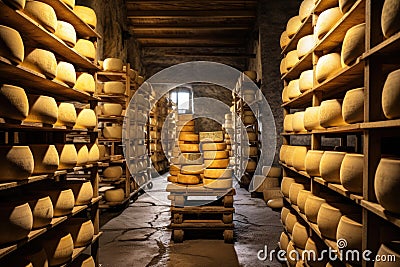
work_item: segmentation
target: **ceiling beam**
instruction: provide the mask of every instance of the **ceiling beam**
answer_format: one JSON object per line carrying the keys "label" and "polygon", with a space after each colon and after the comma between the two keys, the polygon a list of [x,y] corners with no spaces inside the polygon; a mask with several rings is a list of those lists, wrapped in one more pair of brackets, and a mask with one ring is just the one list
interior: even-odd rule
{"label": "ceiling beam", "polygon": [[194,17],[194,18],[189,17],[183,18],[182,17],[178,19],[172,18],[130,18],[128,21],[129,26],[138,28],[145,27],[155,27],[159,28],[166,27],[213,27],[217,26],[230,27],[251,27],[254,23],[254,19],[250,18],[212,18],[208,17],[198,18]]}
{"label": "ceiling beam", "polygon": [[219,10],[224,9],[241,10],[250,8],[255,9],[257,8],[257,1],[189,1],[162,1],[158,0],[156,1],[133,1],[135,2],[128,1],[126,5],[128,10],[183,10],[187,11],[194,10]]}
{"label": "ceiling beam", "polygon": [[218,39],[198,38],[137,38],[138,42],[143,46],[154,47],[159,47],[178,46],[183,47],[188,46],[197,47],[212,46],[219,47],[217,46],[236,47],[245,46],[245,40],[241,39],[233,38],[235,39],[229,38],[231,39],[225,38]]}
{"label": "ceiling beam", "polygon": [[136,11],[128,10],[127,15],[128,18],[170,18],[178,20],[182,18],[204,17],[233,18],[256,18],[256,10],[212,10],[214,11],[206,10],[193,10],[189,11],[175,10],[150,10]]}
{"label": "ceiling beam", "polygon": [[244,38],[249,33],[248,28],[244,27],[228,28],[219,27],[213,28],[158,28],[151,27],[153,28],[132,28],[131,32],[134,38],[170,38],[177,37],[182,38],[186,37],[190,38],[194,37],[201,38],[199,37],[215,38],[219,38],[230,37],[234,36],[237,38]]}

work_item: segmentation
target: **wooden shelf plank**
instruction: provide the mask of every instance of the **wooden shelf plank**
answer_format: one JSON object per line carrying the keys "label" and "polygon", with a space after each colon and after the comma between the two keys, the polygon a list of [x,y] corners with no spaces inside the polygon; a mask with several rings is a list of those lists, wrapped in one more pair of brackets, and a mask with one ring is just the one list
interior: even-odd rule
{"label": "wooden shelf plank", "polygon": [[298,31],[297,32],[291,39],[287,46],[283,49],[282,54],[286,54],[291,51],[297,48],[297,44],[299,40],[300,39],[305,36],[308,35],[313,34],[312,19],[312,15],[311,13],[302,24]]}
{"label": "wooden shelf plank", "polygon": [[53,127],[43,126],[42,124],[30,123],[26,123],[22,122],[22,124],[5,123],[3,119],[0,119],[0,130],[12,131],[33,131],[37,132],[38,131],[55,132],[74,133],[72,132],[83,133],[93,133],[96,131],[90,131],[87,129],[75,129],[63,127]]}
{"label": "wooden shelf plank", "polygon": [[8,82],[14,85],[19,86],[25,89],[27,93],[36,94],[42,94],[54,97],[59,101],[73,101],[86,102],[90,100],[100,100],[97,98],[92,96],[85,92],[80,91],[66,86],[52,81],[47,79],[42,75],[20,66],[16,66],[12,65],[9,61],[5,59],[0,57],[0,78],[4,83]]}
{"label": "wooden shelf plank", "polygon": [[[342,43],[347,31],[352,27],[359,24],[365,22],[365,0],[358,0],[354,5],[337,23],[323,38],[316,46],[314,50],[317,51],[329,51],[335,48]],[[325,1],[320,1],[321,5]]]}
{"label": "wooden shelf plank", "polygon": [[81,55],[67,45],[60,39],[45,29],[28,16],[21,11],[12,9],[1,1],[0,2],[0,8],[2,11],[2,15],[0,18],[0,23],[16,30],[21,34],[25,46],[34,47],[42,47],[55,53],[66,61],[85,69],[98,69],[96,65],[85,57]]}
{"label": "wooden shelf plank", "polygon": [[35,239],[47,232],[49,230],[55,227],[65,221],[69,218],[75,215],[91,206],[101,200],[102,197],[92,198],[91,204],[87,205],[79,206],[74,207],[72,213],[66,216],[59,217],[53,218],[52,222],[46,227],[44,228],[33,230],[29,233],[27,238],[18,242],[18,243],[1,248],[0,249],[0,258],[2,258],[26,244],[34,239]]}
{"label": "wooden shelf plank", "polygon": [[392,55],[393,53],[397,53],[400,49],[400,32],[396,34],[385,40],[379,44],[374,47],[370,50],[363,54],[362,58],[365,59],[370,57],[373,56]]}
{"label": "wooden shelf plank", "polygon": [[334,127],[321,130],[315,130],[307,132],[299,132],[281,133],[282,136],[290,136],[305,135],[316,134],[320,135],[331,134],[342,134],[340,133],[346,134],[360,132],[364,131],[363,130],[360,123],[356,123],[356,124],[347,125],[338,127]]}
{"label": "wooden shelf plank", "polygon": [[364,200],[361,201],[361,206],[373,213],[375,214],[398,227],[400,227],[400,219],[399,215],[395,215],[388,212],[383,208],[380,204],[371,202]]}
{"label": "wooden shelf plank", "polygon": [[393,128],[400,127],[400,119],[395,119],[397,120],[387,120],[383,121],[371,122],[362,123],[361,126],[362,129],[370,129],[389,128]]}
{"label": "wooden shelf plank", "polygon": [[56,13],[58,19],[61,20],[68,22],[73,25],[79,37],[94,37],[101,38],[101,36],[93,29],[74,13],[73,10],[64,3],[63,1],[59,0],[41,0],[41,1],[50,5],[53,7]]}
{"label": "wooden shelf plank", "polygon": [[284,80],[291,80],[299,78],[300,74],[304,71],[307,70],[312,69],[312,52],[310,52],[302,58],[297,64],[284,75],[283,75],[281,79]]}

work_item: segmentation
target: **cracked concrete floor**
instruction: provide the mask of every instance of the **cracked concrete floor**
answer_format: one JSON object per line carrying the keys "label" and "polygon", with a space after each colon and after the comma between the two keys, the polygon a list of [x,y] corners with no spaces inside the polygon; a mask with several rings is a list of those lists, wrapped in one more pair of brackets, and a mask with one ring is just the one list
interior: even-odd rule
{"label": "cracked concrete floor", "polygon": [[[169,206],[167,202],[162,203],[148,194],[144,194],[122,211],[109,211],[101,213],[101,220],[103,235],[100,240],[100,250],[99,254],[101,267],[178,266],[186,267],[241,266],[245,267],[264,266],[282,266],[275,260],[262,262],[257,259],[257,252],[267,246],[271,250],[276,248],[282,228],[279,218],[279,213],[267,208],[263,199],[251,198],[247,190],[236,188],[234,221],[235,227],[235,244],[227,244],[211,235],[203,236],[190,236],[182,243],[175,244],[171,239],[171,232],[168,228],[170,220]],[[152,196],[157,195],[158,199],[166,199],[167,194],[164,189],[155,187],[151,192]]]}

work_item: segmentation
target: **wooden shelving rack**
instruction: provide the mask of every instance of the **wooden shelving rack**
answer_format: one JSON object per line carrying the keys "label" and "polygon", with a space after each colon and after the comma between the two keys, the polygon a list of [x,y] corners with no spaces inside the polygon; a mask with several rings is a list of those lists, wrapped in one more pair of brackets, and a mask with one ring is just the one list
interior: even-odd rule
{"label": "wooden shelving rack", "polygon": [[[299,133],[282,133],[283,143],[290,145],[293,137],[310,136],[310,149],[315,150],[321,150],[323,138],[340,138],[340,146],[347,147],[347,137],[351,135],[356,136],[355,153],[364,154],[363,195],[351,194],[339,184],[328,183],[319,177],[310,177],[307,173],[281,163],[284,168],[284,176],[297,177],[302,177],[310,181],[312,194],[318,195],[321,190],[340,196],[349,203],[353,203],[354,207],[362,211],[363,241],[362,250],[370,250],[376,254],[381,244],[399,236],[400,232],[400,216],[389,213],[377,202],[374,186],[375,173],[384,148],[383,138],[399,138],[400,120],[388,120],[384,117],[380,100],[387,73],[399,68],[400,62],[396,56],[400,50],[400,32],[385,40],[381,28],[381,14],[384,0],[357,0],[353,6],[315,46],[316,47],[281,78],[286,86],[290,80],[298,78],[301,72],[311,68],[315,71],[316,64],[323,51],[331,51],[340,45],[348,29],[360,23],[366,22],[366,50],[356,61],[353,65],[343,68],[339,73],[320,84],[314,79],[314,87],[299,96],[283,104],[284,115],[290,114],[292,110],[296,110],[311,106],[319,106],[324,99],[343,98],[345,92],[354,88],[364,87],[364,122],[338,127]],[[317,3],[311,15],[307,19],[282,54],[295,49],[295,44],[302,37],[313,32],[311,29],[315,27],[318,15],[327,8],[323,5],[327,2],[322,0]],[[294,206],[287,200],[285,204],[298,214],[298,217],[309,225],[311,235],[316,236],[324,241],[327,246],[337,250],[336,243],[322,238],[317,226],[308,222],[306,217]],[[373,262],[362,261],[362,266],[373,266]]]}
{"label": "wooden shelving rack", "polygon": [[[35,188],[45,188],[50,183],[56,183],[74,178],[90,181],[93,187],[93,197],[90,204],[81,206],[75,206],[73,210],[68,216],[54,217],[50,225],[44,228],[31,230],[27,238],[16,243],[0,246],[0,265],[10,257],[15,257],[31,245],[32,241],[45,240],[49,233],[59,230],[62,225],[68,224],[68,220],[73,217],[85,217],[91,220],[94,226],[94,236],[92,242],[88,246],[74,249],[71,260],[66,265],[70,264],[87,249],[91,247],[91,254],[97,267],[99,265],[98,258],[99,238],[102,234],[99,230],[99,202],[102,197],[98,195],[99,183],[97,178],[98,162],[93,162],[83,166],[57,171],[51,174],[33,176],[23,181],[0,183],[0,196],[20,195],[27,191],[34,192]],[[86,58],[78,53],[53,34],[49,32],[33,20],[22,11],[12,9],[1,0],[0,7],[2,13],[0,24],[8,26],[16,30],[21,34],[25,47],[41,47],[53,52],[58,60],[62,60],[72,63],[78,70],[93,73],[98,69],[97,63]],[[13,64],[5,58],[0,57],[0,82],[22,87],[27,94],[36,94],[54,97],[57,102],[69,101],[79,108],[83,104],[89,104],[92,110],[97,106],[98,98],[88,93],[71,88],[63,84],[48,79],[43,75]],[[98,130],[74,129],[63,127],[55,127],[38,123],[16,123],[0,119],[0,135],[2,144],[13,145],[46,144],[64,144],[78,137],[87,144],[97,143]],[[76,29],[79,38],[89,38],[94,42],[101,37],[60,0],[47,1],[55,10],[59,18],[71,23]]]}

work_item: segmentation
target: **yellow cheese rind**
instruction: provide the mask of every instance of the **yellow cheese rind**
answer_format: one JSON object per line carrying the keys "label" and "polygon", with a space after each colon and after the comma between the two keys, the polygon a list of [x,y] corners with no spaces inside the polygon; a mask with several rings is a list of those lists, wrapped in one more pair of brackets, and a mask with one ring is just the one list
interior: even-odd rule
{"label": "yellow cheese rind", "polygon": [[24,61],[20,65],[40,74],[46,75],[45,76],[50,79],[54,79],[56,77],[57,63],[55,56],[52,52],[42,49],[37,48],[26,51]]}
{"label": "yellow cheese rind", "polygon": [[295,16],[290,19],[289,20],[287,24],[286,31],[288,35],[289,38],[291,38],[296,34],[300,27],[301,27],[302,23],[299,16]]}
{"label": "yellow cheese rind", "polygon": [[95,91],[95,82],[94,78],[91,74],[87,73],[81,73],[77,78],[76,82],[73,88],[78,90],[90,93],[94,93]]}
{"label": "yellow cheese rind", "polygon": [[77,117],[76,110],[73,104],[71,103],[62,102],[58,107],[58,115],[57,122],[54,124],[57,126],[67,126],[71,127],[75,125]]}
{"label": "yellow cheese rind", "polygon": [[112,126],[107,126],[103,128],[103,135],[105,138],[114,139],[121,139],[122,137],[122,126],[120,125],[116,125]]}
{"label": "yellow cheese rind", "polygon": [[122,177],[123,171],[122,167],[120,166],[109,166],[111,167],[107,167],[103,172],[103,176],[108,179],[118,179]]}
{"label": "yellow cheese rind", "polygon": [[282,251],[283,249],[285,252],[290,241],[289,236],[283,231],[280,236],[279,246]]}
{"label": "yellow cheese rind", "polygon": [[106,94],[124,94],[125,92],[125,86],[123,82],[115,81],[104,82],[103,92]]}
{"label": "yellow cheese rind", "polygon": [[10,85],[4,84],[0,86],[0,117],[12,119],[21,121],[25,119],[28,115],[29,111],[29,105],[28,98],[25,92],[22,88]]}
{"label": "yellow cheese rind", "polygon": [[364,120],[364,88],[357,88],[359,89],[354,89],[347,92],[344,98],[342,106],[342,112],[343,118],[346,123],[356,123],[363,122]]}
{"label": "yellow cheese rind", "polygon": [[356,210],[350,206],[344,204],[334,203],[323,203],[318,214],[317,219],[317,224],[322,236],[330,239],[335,240],[336,236],[337,228],[340,220],[343,215],[348,214]]}
{"label": "yellow cheese rind", "polygon": [[41,243],[46,252],[48,260],[49,266],[56,266],[64,264],[71,260],[73,252],[74,247],[73,240],[71,234],[63,231],[54,231],[48,238],[44,239]]}
{"label": "yellow cheese rind", "polygon": [[360,216],[352,215],[346,215],[341,217],[337,230],[336,237],[337,240],[343,239],[347,241],[346,251],[347,250],[355,250],[362,251],[362,240],[363,226],[361,222],[361,218],[358,217]]}
{"label": "yellow cheese rind", "polygon": [[28,96],[29,106],[29,114],[24,121],[27,122],[35,122],[47,124],[55,124],[58,118],[58,107],[56,102],[54,98],[46,96],[30,95]]}
{"label": "yellow cheese rind", "polygon": [[342,68],[341,59],[341,55],[338,53],[331,53],[320,57],[317,63],[316,70],[316,78],[319,83],[321,83],[330,78],[336,75]]}
{"label": "yellow cheese rind", "polygon": [[365,33],[366,25],[367,24],[364,23],[354,26],[348,30],[344,38],[342,47],[341,58],[342,66],[344,67],[352,65],[356,60],[360,56],[365,52]]}
{"label": "yellow cheese rind", "polygon": [[40,193],[41,192],[50,196],[53,206],[53,215],[54,217],[58,217],[67,215],[71,213],[74,207],[75,203],[74,195],[72,190],[67,188],[61,189],[63,188],[52,188],[48,189],[40,189]]}
{"label": "yellow cheese rind", "polygon": [[49,5],[45,3],[37,1],[27,1],[24,8],[24,13],[26,14],[46,29],[52,33],[54,33],[56,29],[57,25],[57,17],[55,12],[53,8]]}
{"label": "yellow cheese rind", "polygon": [[34,159],[34,169],[33,174],[49,174],[53,173],[58,170],[59,162],[59,156],[56,147],[53,145],[30,145],[30,149],[33,155]]}
{"label": "yellow cheese rind", "polygon": [[324,11],[319,15],[316,26],[315,30],[318,38],[322,39],[325,34],[329,32],[332,28],[339,20],[342,16],[342,12],[341,12],[339,7],[334,7]]}
{"label": "yellow cheese rind", "polygon": [[192,175],[202,174],[204,171],[204,165],[184,165],[186,166],[182,166],[181,170],[181,174],[185,174]]}
{"label": "yellow cheese rind", "polygon": [[287,231],[292,234],[294,227],[294,226],[298,221],[296,215],[292,213],[288,213],[286,217],[285,224]]}
{"label": "yellow cheese rind", "polygon": [[56,76],[55,80],[59,81],[66,84],[71,87],[72,87],[75,85],[76,81],[76,74],[74,66],[71,63],[65,62],[60,61],[57,66],[56,71]]}
{"label": "yellow cheese rind", "polygon": [[80,218],[72,218],[68,220],[68,223],[63,225],[63,230],[71,234],[73,240],[74,246],[74,248],[77,248],[86,246],[91,243],[94,235],[94,227],[92,222],[90,219]]}
{"label": "yellow cheese rind", "polygon": [[381,22],[383,33],[386,38],[388,38],[397,33],[400,31],[400,5],[399,1],[395,0],[385,0],[382,11]]}
{"label": "yellow cheese rind", "polygon": [[33,225],[33,216],[29,205],[26,203],[19,204],[15,203],[7,203],[7,205],[0,205],[0,215],[2,219],[0,221],[0,244],[2,245],[8,243],[10,243],[26,238],[31,230]]}
{"label": "yellow cheese rind", "polygon": [[378,202],[387,210],[393,213],[400,214],[400,209],[398,203],[398,189],[400,186],[399,174],[400,172],[400,160],[397,158],[381,158],[376,171],[374,184],[375,192]]}
{"label": "yellow cheese rind", "polygon": [[[199,138],[201,142],[223,142],[224,140],[224,133],[221,131],[216,131],[214,132],[200,132],[199,134]],[[232,114],[227,114],[230,115]]]}
{"label": "yellow cheese rind", "polygon": [[232,178],[233,174],[233,169],[216,169],[206,168],[204,171],[204,177],[210,179],[216,179],[221,178],[223,179]]}
{"label": "yellow cheese rind", "polygon": [[308,188],[310,187],[304,184],[294,182],[294,183],[291,184],[289,191],[289,199],[291,204],[296,205],[297,205],[297,201],[299,192],[302,190],[310,189]]}
{"label": "yellow cheese rind", "polygon": [[181,152],[186,153],[193,153],[191,152],[198,153],[199,151],[199,144],[179,144],[179,149],[180,147]]}
{"label": "yellow cheese rind", "polygon": [[112,189],[105,191],[104,196],[106,201],[109,202],[121,202],[124,200],[125,196],[124,190],[120,188],[121,189]]}
{"label": "yellow cheese rind", "polygon": [[299,59],[303,58],[306,55],[314,48],[315,44],[316,44],[314,35],[306,35],[299,40],[297,46],[297,54]]}
{"label": "yellow cheese rind", "polygon": [[317,223],[317,219],[320,208],[323,203],[326,203],[326,200],[320,197],[312,195],[310,195],[307,199],[305,205],[305,214],[307,218],[310,222]]}
{"label": "yellow cheese rind", "polygon": [[292,99],[297,97],[301,95],[299,80],[300,79],[296,79],[289,82],[287,89],[288,91],[288,95],[289,99]]}
{"label": "yellow cheese rind", "polygon": [[100,158],[100,152],[99,148],[97,144],[92,144],[94,145],[89,146],[89,149],[88,162],[98,162]]}
{"label": "yellow cheese rind", "polygon": [[268,166],[263,166],[262,170],[262,174],[267,177],[280,178],[282,175],[282,168],[278,167]]}
{"label": "yellow cheese rind", "polygon": [[330,151],[326,151],[323,155],[320,162],[320,172],[321,176],[325,181],[333,183],[337,183],[340,184],[340,168],[343,160],[346,154],[345,152]]}
{"label": "yellow cheese rind", "polygon": [[228,151],[224,150],[226,151],[204,151],[203,156],[204,159],[225,159],[229,157]]}
{"label": "yellow cheese rind", "polygon": [[304,250],[309,237],[308,230],[305,226],[299,223],[296,223],[293,229],[293,235],[292,233],[293,239],[293,241],[296,246],[297,247]]}
{"label": "yellow cheese rind", "polygon": [[0,162],[2,167],[2,171],[0,173],[0,181],[9,181],[24,180],[28,178],[33,173],[34,167],[34,160],[32,152],[28,146],[2,146],[0,149]]}
{"label": "yellow cheese rind", "polygon": [[25,0],[5,0],[4,2],[8,3],[8,4],[17,9],[20,10],[24,9],[26,2]]}
{"label": "yellow cheese rind", "polygon": [[79,166],[87,164],[89,159],[89,151],[87,146],[85,145],[76,145],[77,151],[77,165]]}
{"label": "yellow cheese rind", "polygon": [[305,169],[307,173],[311,176],[319,177],[320,175],[320,170],[319,168],[321,159],[324,153],[324,151],[314,150],[309,150],[307,153],[305,160]]}
{"label": "yellow cheese rind", "polygon": [[299,17],[302,22],[304,22],[306,19],[312,12],[315,6],[315,5],[313,0],[304,0],[301,4],[299,10]]}
{"label": "yellow cheese rind", "polygon": [[75,0],[60,0],[63,2],[72,9],[74,8],[75,4]]}
{"label": "yellow cheese rind", "polygon": [[287,71],[288,71],[294,67],[299,61],[298,54],[297,50],[295,50],[288,52],[288,54],[286,56],[286,67]]}
{"label": "yellow cheese rind", "polygon": [[221,179],[223,178],[217,179],[210,179],[204,178],[203,181],[204,187],[208,188],[217,189],[221,189],[232,188],[233,183],[233,179],[232,178],[226,179]]}
{"label": "yellow cheese rind", "polygon": [[296,146],[293,151],[293,161],[292,159],[293,167],[296,169],[300,171],[304,171],[305,169],[305,159],[307,154],[308,148],[304,146]]}
{"label": "yellow cheese rind", "polygon": [[178,183],[178,177],[176,176],[171,176],[173,175],[167,177],[168,182],[177,183]]}
{"label": "yellow cheese rind", "polygon": [[298,112],[294,113],[293,119],[292,122],[292,127],[294,132],[305,132],[306,130],[304,125],[304,121],[305,113],[303,110],[302,112]]}
{"label": "yellow cheese rind", "polygon": [[74,27],[70,23],[63,21],[57,21],[57,25],[55,33],[55,35],[67,44],[68,46],[73,47],[75,46],[77,38],[76,32]]}
{"label": "yellow cheese rind", "polygon": [[294,114],[287,114],[284,118],[284,123],[283,128],[285,132],[293,132],[293,122]]}
{"label": "yellow cheese rind", "polygon": [[344,121],[342,114],[342,100],[336,99],[331,99],[333,100],[328,100],[324,101],[321,103],[319,116],[320,120],[320,125],[325,128],[343,126],[348,124]]}
{"label": "yellow cheese rind", "polygon": [[92,61],[95,60],[96,54],[96,50],[94,45],[91,41],[83,39],[78,39],[74,47],[74,49],[76,52]]}
{"label": "yellow cheese rind", "polygon": [[90,203],[93,197],[94,192],[93,191],[93,187],[90,181],[69,180],[65,185],[66,188],[71,189],[74,195],[75,202],[75,206],[86,205]]}
{"label": "yellow cheese rind", "polygon": [[384,114],[386,118],[391,119],[400,118],[400,107],[399,103],[400,97],[400,90],[398,90],[398,86],[400,82],[400,69],[392,72],[388,75],[382,91],[382,107]]}
{"label": "yellow cheese rind", "polygon": [[90,109],[84,109],[79,112],[74,128],[81,129],[91,129],[97,126],[97,119],[94,110]]}
{"label": "yellow cheese rind", "polygon": [[96,267],[95,262],[92,256],[85,254],[81,254],[80,256],[71,263],[71,267]]}
{"label": "yellow cheese rind", "polygon": [[185,132],[181,132],[179,135],[179,139],[180,141],[191,142],[199,142],[199,135],[197,134],[189,133]]}
{"label": "yellow cheese rind", "polygon": [[80,18],[87,24],[93,28],[95,29],[97,24],[97,19],[96,14],[94,10],[90,8],[85,6],[75,5],[73,8],[74,13]]}
{"label": "yellow cheese rind", "polygon": [[59,157],[59,165],[58,169],[60,170],[65,169],[70,169],[76,166],[77,165],[78,157],[77,151],[74,145],[75,144],[67,144],[63,145],[57,145],[56,147],[58,151]]}
{"label": "yellow cheese rind", "polygon": [[200,179],[199,176],[195,175],[191,175],[179,174],[177,175],[178,179],[178,183],[183,184],[188,184],[193,185],[198,184],[200,183]]}
{"label": "yellow cheese rind", "polygon": [[254,172],[257,166],[257,162],[253,160],[249,159],[251,160],[248,160],[246,167],[246,171],[249,172]]}
{"label": "yellow cheese rind", "polygon": [[294,182],[295,184],[295,179],[293,178],[287,177],[283,177],[281,184],[281,189],[282,193],[285,197],[289,197],[290,187]]}
{"label": "yellow cheese rind", "polygon": [[121,59],[117,58],[106,58],[103,63],[103,67],[104,71],[118,72],[122,72],[123,70],[123,62]]}
{"label": "yellow cheese rind", "polygon": [[286,57],[285,57],[281,60],[280,67],[280,72],[282,76],[285,75],[288,71],[286,65]]}
{"label": "yellow cheese rind", "polygon": [[305,214],[305,204],[307,200],[308,197],[312,195],[311,191],[307,190],[300,190],[297,197],[297,205],[301,213]]}
{"label": "yellow cheese rind", "polygon": [[281,49],[282,49],[286,48],[290,41],[290,38],[289,38],[287,33],[285,29],[284,33],[283,31],[280,38],[280,45]]}
{"label": "yellow cheese rind", "polygon": [[317,107],[310,107],[306,108],[304,115],[304,128],[309,131],[315,130],[319,130],[324,129],[320,124],[320,106],[315,106]]}
{"label": "yellow cheese rind", "polygon": [[313,88],[313,84],[314,74],[313,70],[309,70],[302,72],[299,79],[299,86],[300,92],[304,92]]}
{"label": "yellow cheese rind", "polygon": [[2,25],[0,25],[0,56],[4,57],[17,64],[23,62],[24,58],[24,46],[23,41],[18,31],[15,30],[9,27]]}
{"label": "yellow cheese rind", "polygon": [[225,169],[228,167],[229,163],[229,159],[220,159],[216,160],[204,160],[204,165],[206,168]]}
{"label": "yellow cheese rind", "polygon": [[29,198],[28,203],[30,207],[32,214],[33,218],[33,222],[32,229],[38,229],[46,226],[50,224],[53,218],[53,207],[52,202],[49,196],[46,196],[42,195],[44,196],[27,197]]}

